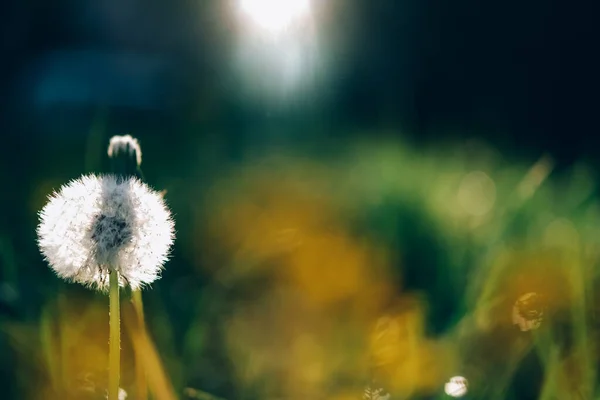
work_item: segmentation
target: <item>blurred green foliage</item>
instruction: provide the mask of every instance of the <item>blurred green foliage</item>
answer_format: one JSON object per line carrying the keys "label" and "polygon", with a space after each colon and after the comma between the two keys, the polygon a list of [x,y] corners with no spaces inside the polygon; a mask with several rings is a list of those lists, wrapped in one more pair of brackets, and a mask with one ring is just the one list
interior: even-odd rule
{"label": "blurred green foliage", "polygon": [[[597,277],[600,252],[600,205],[593,171],[582,163],[556,172],[550,159],[528,160],[512,158],[475,141],[416,146],[394,139],[329,138],[305,144],[279,139],[266,144],[250,139],[243,145],[218,131],[200,136],[188,127],[139,124],[130,132],[115,131],[128,124],[98,116],[87,133],[77,137],[50,131],[29,144],[19,167],[1,169],[7,192],[1,199],[5,217],[0,226],[0,376],[7,399],[52,398],[55,386],[102,386],[107,329],[107,298],[56,278],[40,256],[35,243],[36,214],[52,191],[83,173],[107,171],[106,147],[112,134],[130,133],[138,138],[144,152],[143,171],[149,185],[164,191],[176,218],[177,242],[162,279],[143,293],[148,336],[131,328],[132,336],[123,343],[123,386],[134,396],[135,351],[150,357],[153,376],[162,376],[177,398],[273,399],[278,398],[359,398],[370,379],[384,386],[396,398],[443,398],[444,383],[454,374],[469,379],[469,399],[590,398],[600,389],[595,387],[597,364]],[[543,319],[538,329],[522,330],[513,313],[514,302],[531,291],[542,297]]]}

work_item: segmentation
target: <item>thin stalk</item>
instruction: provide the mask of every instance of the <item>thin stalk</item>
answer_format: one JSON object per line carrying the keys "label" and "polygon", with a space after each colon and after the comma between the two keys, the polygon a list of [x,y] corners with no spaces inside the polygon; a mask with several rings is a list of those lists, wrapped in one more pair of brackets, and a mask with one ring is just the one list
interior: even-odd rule
{"label": "thin stalk", "polygon": [[147,332],[138,325],[138,319],[133,302],[131,303],[124,303],[123,311],[124,315],[123,321],[127,332],[129,333],[135,354],[143,364],[147,378],[146,382],[151,398],[165,400],[177,400],[175,392],[163,367],[160,358],[152,341]]}
{"label": "thin stalk", "polygon": [[111,269],[110,278],[109,307],[110,315],[110,330],[109,353],[109,371],[108,400],[118,400],[120,373],[120,308],[119,293],[118,272]]}
{"label": "thin stalk", "polygon": [[[137,398],[140,400],[147,400],[147,388],[146,371],[144,365],[144,360],[142,356],[139,352],[135,352],[136,374],[136,378]],[[132,301],[135,311],[136,311],[137,325],[140,330],[145,332],[145,324],[143,307],[142,294],[140,290],[134,290],[132,293]]]}

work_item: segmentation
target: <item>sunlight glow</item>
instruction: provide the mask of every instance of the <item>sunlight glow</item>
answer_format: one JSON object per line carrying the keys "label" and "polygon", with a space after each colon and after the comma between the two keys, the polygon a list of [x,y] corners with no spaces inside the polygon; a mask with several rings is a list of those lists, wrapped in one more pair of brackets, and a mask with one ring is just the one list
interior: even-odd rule
{"label": "sunlight glow", "polygon": [[243,11],[255,21],[258,25],[267,30],[273,32],[281,31],[291,24],[294,20],[309,13],[309,0],[241,0],[240,6]]}
{"label": "sunlight glow", "polygon": [[329,56],[326,51],[327,39],[320,36],[318,19],[319,9],[313,7],[312,0],[232,0],[236,2],[235,15],[238,25],[236,31],[237,37],[233,55],[232,65],[239,80],[239,93],[247,101],[279,108],[286,108],[295,103],[305,103],[322,98],[322,84],[328,73]]}

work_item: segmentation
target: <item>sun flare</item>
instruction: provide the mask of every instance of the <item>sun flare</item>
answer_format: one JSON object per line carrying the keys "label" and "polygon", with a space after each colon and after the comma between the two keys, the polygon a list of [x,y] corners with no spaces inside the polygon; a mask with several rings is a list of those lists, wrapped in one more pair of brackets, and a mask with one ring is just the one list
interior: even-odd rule
{"label": "sun flare", "polygon": [[242,11],[248,15],[254,22],[263,28],[275,32],[283,30],[295,20],[307,14],[309,10],[309,0],[290,0],[286,1],[276,0],[241,0],[240,4]]}

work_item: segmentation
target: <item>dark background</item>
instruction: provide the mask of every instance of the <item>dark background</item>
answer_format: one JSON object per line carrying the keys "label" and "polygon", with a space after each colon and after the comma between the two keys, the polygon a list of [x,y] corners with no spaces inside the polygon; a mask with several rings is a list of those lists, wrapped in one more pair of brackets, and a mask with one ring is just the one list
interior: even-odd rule
{"label": "dark background", "polygon": [[[327,95],[318,108],[297,106],[287,110],[281,118],[308,120],[332,130],[339,125],[357,125],[374,128],[384,125],[402,127],[404,134],[426,142],[450,131],[481,135],[508,151],[532,153],[548,150],[565,163],[583,155],[595,158],[596,136],[594,117],[598,70],[596,8],[592,1],[511,1],[482,3],[474,1],[402,1],[344,2],[338,1],[325,2],[317,21],[325,36],[339,40],[334,51],[339,66],[327,84]],[[146,100],[124,101],[126,112],[138,113],[143,119],[143,108],[160,109],[162,115],[181,123],[196,124],[199,136],[216,123],[227,127],[226,132],[232,143],[241,139],[236,124],[263,123],[269,110],[237,99],[235,83],[227,67],[232,36],[236,29],[227,9],[227,2],[143,2],[131,0],[124,2],[2,2],[2,116],[9,124],[2,130],[17,141],[28,135],[43,136],[41,131],[28,129],[23,120],[31,122],[34,112],[25,88],[50,52],[92,50],[146,57],[129,64],[146,87]],[[165,64],[163,75],[152,73],[151,60]],[[41,125],[46,125],[44,117],[36,116]],[[153,84],[152,76],[161,80]]]}

